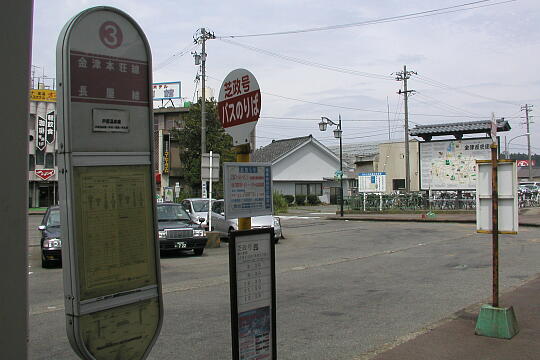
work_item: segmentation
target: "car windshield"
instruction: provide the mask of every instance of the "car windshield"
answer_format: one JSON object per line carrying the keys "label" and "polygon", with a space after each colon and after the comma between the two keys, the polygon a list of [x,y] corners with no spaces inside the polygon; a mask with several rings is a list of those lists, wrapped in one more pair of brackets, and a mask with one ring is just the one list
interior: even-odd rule
{"label": "car windshield", "polygon": [[48,227],[59,227],[60,225],[60,215],[59,210],[51,210],[48,217],[46,225]]}
{"label": "car windshield", "polygon": [[208,203],[210,203],[206,200],[195,200],[197,201],[192,201],[193,210],[196,212],[207,212],[208,210]]}
{"label": "car windshield", "polygon": [[157,205],[157,215],[158,221],[191,221],[191,218],[181,205]]}

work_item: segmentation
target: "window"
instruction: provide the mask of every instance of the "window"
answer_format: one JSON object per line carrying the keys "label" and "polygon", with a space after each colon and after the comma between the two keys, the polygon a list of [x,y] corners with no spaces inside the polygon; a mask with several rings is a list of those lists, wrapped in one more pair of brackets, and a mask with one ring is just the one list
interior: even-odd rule
{"label": "window", "polygon": [[29,171],[34,171],[35,169],[35,156],[32,154],[30,154],[29,157]]}
{"label": "window", "polygon": [[45,161],[45,152],[36,148],[36,162],[35,160],[36,165],[44,165]]}
{"label": "window", "polygon": [[401,190],[405,189],[405,179],[393,179],[392,182],[393,186],[393,190]]}
{"label": "window", "polygon": [[45,168],[51,169],[54,168],[54,154],[52,153],[46,153],[45,156]]}
{"label": "window", "polygon": [[322,194],[322,184],[320,183],[299,183],[295,184],[295,195],[314,195],[321,196]]}

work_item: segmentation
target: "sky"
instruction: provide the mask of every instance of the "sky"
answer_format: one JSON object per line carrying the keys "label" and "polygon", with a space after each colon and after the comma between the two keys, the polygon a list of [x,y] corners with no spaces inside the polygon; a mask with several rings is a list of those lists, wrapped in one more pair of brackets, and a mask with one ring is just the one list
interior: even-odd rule
{"label": "sky", "polygon": [[[245,68],[255,74],[261,90],[261,116],[257,124],[257,148],[275,140],[311,134],[328,147],[339,144],[330,131],[320,132],[317,125],[322,115],[336,122],[341,114],[343,139],[344,144],[404,139],[403,95],[397,94],[404,84],[394,78],[405,66],[414,73],[408,81],[408,89],[416,91],[409,96],[409,126],[490,119],[492,114],[508,119],[513,130],[501,134],[501,144],[510,139],[510,152],[527,152],[526,132],[524,104],[534,105],[530,113],[532,153],[540,153],[540,124],[534,117],[540,110],[540,72],[537,64],[540,57],[540,2],[536,0],[468,0],[345,0],[334,2],[314,0],[288,0],[230,1],[117,0],[106,3],[88,0],[34,0],[33,62],[36,75],[55,77],[55,47],[61,28],[72,16],[89,7],[107,5],[123,10],[135,19],[146,34],[153,53],[153,82],[181,81],[182,95],[188,101],[193,101],[198,69],[190,52],[202,50],[193,41],[194,34],[202,27],[214,33],[217,39],[207,40],[207,86],[213,89],[217,99],[223,78],[234,69]],[[394,18],[423,12],[423,16],[401,19]],[[326,27],[333,29],[303,32],[296,31]],[[290,33],[259,36],[240,36],[283,32]]]}

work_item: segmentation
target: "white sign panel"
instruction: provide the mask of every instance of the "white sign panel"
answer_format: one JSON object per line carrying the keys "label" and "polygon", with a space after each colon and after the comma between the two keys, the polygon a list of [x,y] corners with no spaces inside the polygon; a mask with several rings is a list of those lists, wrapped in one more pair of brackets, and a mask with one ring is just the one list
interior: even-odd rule
{"label": "white sign panel", "polygon": [[220,159],[220,154],[212,153],[212,159],[210,159],[210,153],[204,153],[202,157],[201,166],[201,181],[210,181],[210,163],[212,163],[212,181],[215,182],[219,181]]}
{"label": "white sign panel", "polygon": [[93,109],[93,132],[129,132],[129,111],[119,110]]}
{"label": "white sign panel", "polygon": [[181,82],[177,82],[173,82],[155,83],[152,85],[153,97],[153,101],[160,100],[181,99]]}
{"label": "white sign panel", "polygon": [[476,160],[489,160],[491,156],[490,146],[493,141],[489,138],[474,139],[450,140],[423,142],[420,143],[420,160],[421,190],[474,190],[476,187],[477,169]]}
{"label": "white sign panel", "polygon": [[365,192],[385,192],[386,188],[386,172],[372,172],[368,173],[358,173],[358,192],[362,193]]}
{"label": "white sign panel", "polygon": [[225,211],[226,219],[241,218],[264,215],[270,215],[273,213],[272,192],[272,182],[271,167],[270,163],[224,163]]}
{"label": "white sign panel", "polygon": [[[517,167],[515,161],[511,160],[499,160],[497,169],[498,197],[498,227],[499,233],[517,234],[518,230],[518,190]],[[490,161],[482,161],[478,163],[478,178],[476,192],[476,208],[477,232],[486,233],[491,233],[493,228],[492,225],[492,165]]]}
{"label": "white sign panel", "polygon": [[275,248],[272,229],[258,229],[246,231],[236,231],[231,234],[229,249],[231,308],[231,322],[233,346],[233,359],[244,360],[277,359],[275,335],[276,327],[275,268]]}
{"label": "white sign panel", "polygon": [[218,116],[225,131],[233,137],[233,145],[236,146],[249,143],[250,134],[254,130],[260,114],[261,104],[261,96],[258,83],[253,74],[247,70],[243,69],[236,69],[227,75],[222,84],[218,99]]}

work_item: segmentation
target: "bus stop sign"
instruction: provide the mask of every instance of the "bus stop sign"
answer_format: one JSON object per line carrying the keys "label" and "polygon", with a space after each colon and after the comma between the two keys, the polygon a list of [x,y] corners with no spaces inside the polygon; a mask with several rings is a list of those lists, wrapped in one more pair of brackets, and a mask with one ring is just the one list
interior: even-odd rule
{"label": "bus stop sign", "polygon": [[96,7],[81,12],[67,23],[60,34],[57,45],[59,176],[66,324],[69,341],[80,358],[90,360],[113,359],[145,359],[157,338],[162,323],[163,311],[156,223],[155,190],[152,159],[153,152],[151,86],[151,52],[144,33],[131,17],[117,9],[106,7]]}

